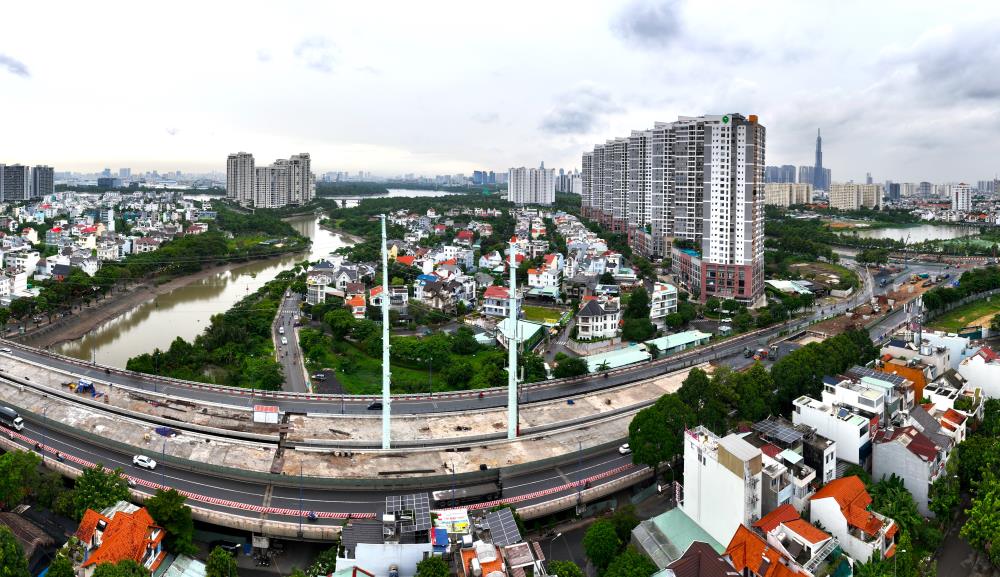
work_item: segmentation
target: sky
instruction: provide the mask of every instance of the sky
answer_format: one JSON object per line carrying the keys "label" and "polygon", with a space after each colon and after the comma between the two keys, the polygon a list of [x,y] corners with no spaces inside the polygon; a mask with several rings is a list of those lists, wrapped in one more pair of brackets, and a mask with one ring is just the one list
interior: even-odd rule
{"label": "sky", "polygon": [[503,170],[511,166],[579,167],[581,153],[595,144],[684,115],[756,113],[767,129],[767,164],[811,165],[817,127],[824,132],[824,160],[836,181],[863,180],[867,171],[877,180],[946,182],[990,178],[1000,170],[1000,2],[736,1],[683,2],[679,0],[448,2],[435,0],[390,2],[12,2],[4,6],[5,25],[0,43],[0,162],[54,165],[56,169],[86,171],[126,166],[138,170],[223,171],[228,152],[253,152],[259,164],[305,151],[312,154],[314,171],[365,170],[381,175],[470,173],[474,169]]}

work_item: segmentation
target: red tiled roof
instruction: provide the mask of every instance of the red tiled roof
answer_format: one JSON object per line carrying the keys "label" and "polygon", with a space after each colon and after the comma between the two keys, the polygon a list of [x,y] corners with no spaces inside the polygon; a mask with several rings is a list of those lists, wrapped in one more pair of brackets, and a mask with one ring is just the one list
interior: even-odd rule
{"label": "red tiled roof", "polygon": [[856,476],[851,476],[833,480],[815,493],[809,500],[813,501],[825,498],[833,498],[837,501],[842,513],[849,524],[871,535],[876,534],[882,526],[882,522],[867,510],[872,501],[860,478]]}
{"label": "red tiled roof", "polygon": [[[101,546],[92,551],[88,559],[83,563],[83,567],[100,564],[105,562],[116,563],[125,559],[141,562],[146,553],[147,548],[155,548],[164,535],[164,531],[156,525],[146,509],[141,508],[133,513],[120,511],[111,519],[103,533]],[[149,569],[155,570],[164,556],[162,552]],[[156,538],[152,537],[152,532],[158,532]]]}
{"label": "red tiled roof", "polygon": [[529,268],[528,270],[528,274],[534,274],[536,275],[541,273],[540,269],[533,268]]}
{"label": "red tiled roof", "polygon": [[798,517],[797,519],[782,523],[783,525],[793,532],[802,537],[813,544],[819,543],[830,538],[830,535]]}
{"label": "red tiled roof", "polygon": [[439,263],[439,264],[444,265],[457,265],[457,260],[454,258],[450,259],[448,259]]}
{"label": "red tiled roof", "polygon": [[353,307],[362,307],[366,305],[365,300],[362,296],[358,295],[346,301],[347,305]]}
{"label": "red tiled roof", "polygon": [[462,230],[457,233],[456,238],[467,239],[472,239],[474,236],[473,232],[468,230]]}
{"label": "red tiled roof", "polygon": [[894,522],[893,523],[886,533],[887,538],[891,539],[896,533],[898,529],[898,525]]}
{"label": "red tiled roof", "polygon": [[75,534],[77,538],[84,542],[89,544],[96,529],[97,523],[103,520],[106,524],[111,521],[99,513],[90,509],[87,509]]}
{"label": "red tiled roof", "polygon": [[1000,359],[1000,356],[989,347],[988,346],[984,346],[976,353],[980,356],[987,362],[991,362]]}
{"label": "red tiled roof", "polygon": [[397,256],[396,261],[403,264],[408,266],[412,266],[416,257],[412,255],[404,255],[402,256]]}
{"label": "red tiled roof", "polygon": [[925,435],[913,427],[909,426],[887,430],[883,429],[878,431],[874,439],[874,443],[880,443],[899,442],[911,452],[926,461],[932,461],[936,458],[938,450],[936,445]]}
{"label": "red tiled roof", "polygon": [[377,296],[377,295],[381,294],[382,290],[382,286],[381,285],[377,285],[370,290],[370,296],[373,297]]}
{"label": "red tiled roof", "polygon": [[765,454],[772,458],[776,458],[778,454],[782,453],[782,449],[772,444],[768,444],[761,447],[761,451]]}
{"label": "red tiled roof", "polygon": [[484,298],[509,298],[509,294],[508,290],[504,287],[500,286],[491,286],[487,287],[484,293]]}
{"label": "red tiled roof", "polygon": [[893,557],[896,552],[896,545],[897,544],[893,543],[886,552],[884,556],[885,559],[889,559],[889,558]]}
{"label": "red tiled roof", "polygon": [[770,532],[780,524],[789,521],[800,518],[799,514],[791,505],[786,503],[772,511],[753,524],[754,527],[760,528],[765,532]]}
{"label": "red tiled roof", "polygon": [[740,524],[726,549],[726,553],[730,558],[735,569],[741,573],[748,568],[755,574],[761,577],[791,577],[796,573],[782,563],[783,557],[779,551],[771,547],[760,537],[744,526]]}
{"label": "red tiled roof", "polygon": [[963,414],[949,407],[942,416],[945,420],[946,419],[952,423],[959,424],[964,423],[967,417]]}

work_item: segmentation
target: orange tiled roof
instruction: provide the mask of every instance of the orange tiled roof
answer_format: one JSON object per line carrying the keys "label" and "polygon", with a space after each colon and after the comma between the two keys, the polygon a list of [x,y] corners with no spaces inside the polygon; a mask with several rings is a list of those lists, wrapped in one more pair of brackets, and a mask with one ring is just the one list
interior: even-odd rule
{"label": "orange tiled roof", "polygon": [[[482,575],[488,575],[496,571],[503,573],[503,562],[499,551],[496,551],[496,560],[481,564]],[[460,549],[463,565],[465,575],[472,575],[469,569],[472,558],[476,558],[475,549]]]}
{"label": "orange tiled roof", "polygon": [[416,257],[412,255],[405,255],[403,256],[397,256],[396,261],[405,265],[412,266]]}
{"label": "orange tiled roof", "polygon": [[377,295],[381,294],[382,290],[382,286],[381,285],[377,285],[370,290],[370,296],[373,297],[377,296]]}
{"label": "orange tiled roof", "polygon": [[366,305],[365,300],[361,295],[350,298],[347,302],[347,305],[354,307],[361,307]]}
{"label": "orange tiled roof", "polygon": [[772,511],[753,524],[754,527],[760,528],[765,532],[770,532],[780,524],[796,519],[800,517],[797,511],[791,505],[786,503]]}
{"label": "orange tiled roof", "polygon": [[884,556],[885,559],[889,559],[889,558],[893,557],[896,552],[896,545],[897,544],[893,543],[886,552]]}
{"label": "orange tiled roof", "polygon": [[830,539],[830,535],[798,517],[797,519],[783,523],[788,529],[810,542],[814,544]]}
{"label": "orange tiled roof", "polygon": [[882,522],[867,510],[872,501],[859,477],[851,476],[833,480],[815,493],[809,500],[816,500],[824,498],[835,498],[848,524],[857,528],[870,535],[876,534],[882,528]]}
{"label": "orange tiled roof", "polygon": [[943,415],[943,418],[953,423],[958,424],[962,424],[966,419],[966,415],[963,414],[951,408],[948,408]]}
{"label": "orange tiled roof", "polygon": [[725,551],[730,558],[735,569],[741,573],[748,568],[755,574],[761,577],[791,577],[796,573],[782,563],[783,557],[779,551],[771,547],[760,537],[744,526],[740,524]]}
{"label": "orange tiled roof", "polygon": [[[144,507],[132,513],[120,511],[111,519],[103,533],[101,546],[93,551],[83,565],[85,567],[107,562],[116,563],[125,559],[131,559],[140,564],[148,548],[155,548],[162,539],[164,532],[160,527],[156,526],[148,512]],[[162,552],[149,568],[154,571],[165,556]],[[157,531],[156,537],[151,536]]]}
{"label": "orange tiled roof", "polygon": [[111,521],[99,513],[90,509],[87,509],[75,534],[77,538],[86,543],[90,543],[96,528],[98,522],[103,520],[106,524]]}

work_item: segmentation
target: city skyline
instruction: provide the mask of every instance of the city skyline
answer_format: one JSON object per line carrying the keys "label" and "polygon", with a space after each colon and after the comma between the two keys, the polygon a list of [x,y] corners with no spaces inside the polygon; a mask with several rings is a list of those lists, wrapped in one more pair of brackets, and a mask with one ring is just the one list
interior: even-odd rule
{"label": "city skyline", "polygon": [[[469,173],[479,167],[529,166],[542,157],[551,165],[577,169],[580,152],[602,142],[601,137],[685,115],[753,110],[769,128],[769,164],[806,165],[817,125],[824,127],[826,165],[843,180],[862,181],[867,171],[899,181],[955,181],[992,176],[998,169],[989,152],[1000,146],[992,100],[1000,91],[992,71],[1000,64],[1000,50],[990,41],[1000,9],[986,3],[942,13],[935,6],[888,3],[865,7],[865,19],[847,7],[804,6],[791,2],[772,5],[767,12],[733,2],[722,8],[731,17],[718,19],[719,7],[680,2],[634,1],[613,6],[530,5],[531,20],[518,16],[528,5],[493,14],[462,4],[427,6],[395,4],[392,19],[369,6],[297,4],[279,13],[249,6],[233,19],[225,5],[198,5],[196,21],[185,9],[157,15],[155,26],[146,23],[141,9],[128,3],[99,13],[69,2],[59,7],[60,19],[40,18],[38,6],[8,6],[9,18],[31,24],[9,30],[0,44],[0,68],[8,109],[33,113],[7,115],[0,157],[28,165],[44,163],[66,170],[99,170],[105,166],[173,166],[186,171],[224,170],[218,159],[232,150],[252,149],[263,159],[280,158],[286,150],[312,150],[317,171],[365,169],[384,176],[399,173]],[[436,38],[412,22],[432,22],[449,32]],[[505,33],[503,47],[485,40],[490,29]],[[308,26],[283,26],[307,15]],[[95,89],[102,70],[112,81]],[[96,26],[116,33],[93,35]]]}

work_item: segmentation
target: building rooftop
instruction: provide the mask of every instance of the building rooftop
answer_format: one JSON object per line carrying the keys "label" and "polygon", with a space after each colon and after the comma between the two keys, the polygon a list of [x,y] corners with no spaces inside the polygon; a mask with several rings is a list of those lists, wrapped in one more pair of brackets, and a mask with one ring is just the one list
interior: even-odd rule
{"label": "building rooftop", "polygon": [[689,345],[705,339],[709,339],[712,335],[710,333],[706,333],[696,330],[692,330],[668,335],[647,341],[644,343],[653,345],[662,351],[666,351],[681,346]]}
{"label": "building rooftop", "polygon": [[625,348],[592,355],[584,357],[591,372],[597,372],[602,365],[606,363],[609,370],[649,360],[651,356],[649,352],[639,345],[635,345]]}
{"label": "building rooftop", "polygon": [[726,550],[703,529],[678,507],[643,522],[632,533],[643,549],[660,568],[664,568],[681,557],[694,542],[704,543],[717,553],[722,553]]}

